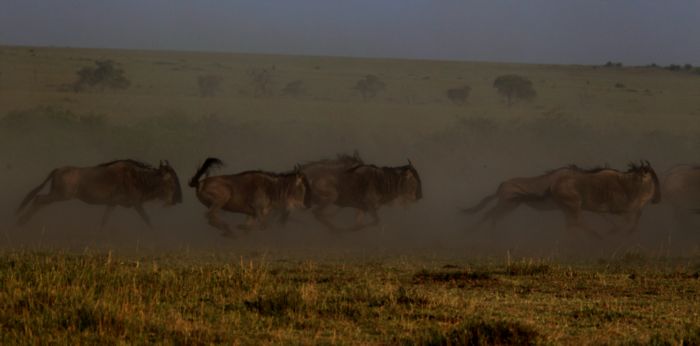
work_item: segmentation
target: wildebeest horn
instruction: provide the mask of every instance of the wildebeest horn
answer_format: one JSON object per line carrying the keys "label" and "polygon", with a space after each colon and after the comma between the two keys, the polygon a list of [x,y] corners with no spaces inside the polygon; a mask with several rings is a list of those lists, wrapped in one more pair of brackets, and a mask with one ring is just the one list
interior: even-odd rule
{"label": "wildebeest horn", "polygon": [[410,159],[407,158],[407,160],[410,166],[413,167],[413,165]]}
{"label": "wildebeest horn", "polygon": [[170,161],[166,160],[164,161],[166,166],[170,166],[169,162]]}
{"label": "wildebeest horn", "polygon": [[163,165],[163,161],[161,160],[159,160],[159,167],[162,167]]}

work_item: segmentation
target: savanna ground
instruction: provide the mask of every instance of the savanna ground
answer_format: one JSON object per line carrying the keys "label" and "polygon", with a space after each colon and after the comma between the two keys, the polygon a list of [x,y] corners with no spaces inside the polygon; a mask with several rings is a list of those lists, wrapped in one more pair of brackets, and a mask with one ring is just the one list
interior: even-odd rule
{"label": "savanna ground", "polygon": [[0,256],[0,322],[3,343],[144,343],[163,342],[182,344],[230,343],[242,344],[518,344],[700,344],[700,260],[649,259],[640,254],[630,254],[606,261],[557,264],[544,260],[448,260],[419,255],[366,259],[332,258],[297,259],[269,257],[263,253],[237,257],[226,255],[156,255],[137,258],[87,252],[74,254],[59,252],[6,252]]}
{"label": "savanna ground", "polygon": [[[700,220],[691,214],[678,223],[664,204],[646,207],[638,234],[608,235],[600,242],[563,232],[563,218],[557,213],[537,213],[523,208],[494,230],[465,231],[476,220],[456,212],[494,190],[504,178],[537,174],[569,163],[622,167],[631,160],[648,159],[660,174],[677,163],[697,163],[700,146],[700,74],[649,67],[567,66],[193,53],[14,47],[0,47],[0,228],[0,325],[3,343],[149,342],[218,343],[460,344],[466,341],[489,343],[599,344],[603,343],[700,344],[698,311]],[[147,230],[132,211],[119,211],[104,232],[97,229],[102,209],[71,201],[47,208],[23,229],[14,226],[14,209],[25,194],[44,179],[51,169],[65,165],[91,165],[119,158],[132,158],[154,163],[168,158],[185,182],[205,156],[217,156],[227,163],[223,173],[250,169],[289,170],[294,164],[357,149],[366,161],[382,165],[403,165],[409,157],[422,175],[425,199],[405,210],[382,208],[382,227],[340,236],[329,235],[305,212],[294,213],[292,225],[225,240],[205,224],[202,207],[187,189],[184,204],[173,209],[148,206],[157,229]],[[127,88],[73,90],[77,70],[105,59],[113,60],[131,83]],[[538,96],[509,105],[492,87],[495,77],[515,73],[531,79]],[[364,98],[354,87],[368,75],[375,75],[386,87]],[[446,97],[445,90],[466,85],[472,88],[464,104],[455,104]],[[588,215],[588,222],[604,227],[607,221]],[[228,216],[230,223],[241,222],[241,217]]]}

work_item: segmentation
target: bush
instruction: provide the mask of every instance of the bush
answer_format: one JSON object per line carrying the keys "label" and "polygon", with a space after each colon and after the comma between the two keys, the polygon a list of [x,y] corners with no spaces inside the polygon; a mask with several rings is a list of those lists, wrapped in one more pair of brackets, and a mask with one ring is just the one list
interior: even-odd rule
{"label": "bush", "polygon": [[500,94],[506,98],[509,106],[513,104],[517,99],[526,100],[531,100],[536,96],[536,92],[531,81],[525,77],[513,74],[508,75],[502,75],[495,79],[493,86],[497,89]]}
{"label": "bush", "polygon": [[125,76],[124,70],[118,67],[117,64],[110,60],[95,60],[95,67],[89,66],[84,67],[76,72],[78,78],[73,85],[74,92],[80,92],[90,88],[97,88],[100,90],[104,90],[105,88],[118,89],[125,89],[129,87],[131,83]]}
{"label": "bush", "polygon": [[288,96],[295,97],[299,97],[305,95],[306,93],[305,87],[303,81],[299,80],[294,80],[296,81],[289,82],[282,90],[282,94]]}
{"label": "bush", "polygon": [[213,97],[221,91],[221,84],[223,80],[222,76],[214,75],[200,75],[197,80],[199,88],[199,92],[201,97]]}
{"label": "bush", "polygon": [[256,97],[267,97],[272,96],[273,92],[272,92],[274,83],[273,78],[273,72],[274,68],[270,70],[263,68],[252,68],[248,70],[248,75],[252,84],[253,94]]}
{"label": "bush", "polygon": [[469,86],[465,86],[458,88],[451,88],[446,91],[447,98],[451,101],[456,104],[464,104],[469,96],[471,89]]}
{"label": "bush", "polygon": [[365,77],[359,80],[356,84],[353,89],[357,90],[360,94],[364,100],[375,97],[378,93],[386,89],[386,84],[380,80],[377,76],[373,75],[366,75]]}
{"label": "bush", "polygon": [[681,70],[681,66],[677,64],[670,64],[666,69],[670,70],[671,71],[679,71]]}
{"label": "bush", "polygon": [[616,62],[608,61],[605,65],[604,63],[604,67],[612,67],[619,68],[623,67],[623,64],[620,62]]}

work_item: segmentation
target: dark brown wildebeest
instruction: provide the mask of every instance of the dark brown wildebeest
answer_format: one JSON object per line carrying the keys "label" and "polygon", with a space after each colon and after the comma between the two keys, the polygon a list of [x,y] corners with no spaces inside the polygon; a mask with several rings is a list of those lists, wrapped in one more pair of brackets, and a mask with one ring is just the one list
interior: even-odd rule
{"label": "dark brown wildebeest", "polygon": [[[380,206],[397,201],[403,205],[422,199],[422,185],[419,174],[410,161],[408,165],[397,167],[378,167],[373,165],[355,164],[349,168],[339,171],[333,175],[329,173],[322,183],[317,180],[312,180],[313,201],[316,206],[313,211],[314,217],[331,230],[341,230],[328,219],[327,209],[333,205],[342,208],[346,206],[358,210],[356,224],[351,230],[358,230],[368,226],[373,226],[379,224],[379,218],[377,212]],[[373,219],[371,223],[363,225],[361,221],[368,212]]]}
{"label": "dark brown wildebeest", "polygon": [[[365,164],[356,150],[353,155],[341,154],[337,155],[335,159],[325,159],[304,163],[299,168],[308,180],[311,187],[311,200],[313,205],[318,205],[333,197],[328,194],[333,194],[342,174],[351,168]],[[282,213],[280,220],[281,223],[286,223],[289,213]]]}
{"label": "dark brown wildebeest", "polygon": [[469,214],[473,214],[478,212],[485,208],[493,199],[498,199],[497,203],[489,210],[485,213],[475,227],[479,227],[484,223],[488,221],[493,227],[503,218],[522,204],[527,205],[537,210],[554,210],[558,208],[549,197],[550,188],[555,181],[561,177],[569,174],[579,169],[575,166],[571,165],[549,171],[541,175],[530,177],[516,177],[502,182],[498,187],[496,192],[483,198],[478,204],[472,207],[461,210]]}
{"label": "dark brown wildebeest", "polygon": [[[209,208],[206,214],[209,224],[221,230],[223,236],[234,236],[228,224],[219,218],[219,211],[223,210],[246,214],[247,219],[245,224],[236,226],[240,229],[247,231],[255,227],[266,228],[266,216],[274,210],[284,213],[292,209],[309,207],[311,203],[310,185],[307,179],[298,169],[292,172],[279,174],[260,171],[248,171],[235,174],[209,177],[207,172],[213,167],[224,165],[219,159],[208,157],[189,182],[189,186],[196,188],[196,194],[201,203]],[[208,175],[205,179],[200,181],[201,175]]]}
{"label": "dark brown wildebeest", "polygon": [[[551,198],[564,213],[566,218],[567,229],[579,228],[597,236],[596,232],[581,223],[581,211],[587,211],[598,213],[604,213],[623,216],[626,222],[627,231],[632,232],[636,230],[644,206],[650,202],[654,204],[661,202],[661,189],[658,177],[648,161],[642,161],[640,165],[631,163],[627,171],[623,172],[608,168],[591,170],[576,170],[557,179],[550,188]],[[621,227],[615,227],[611,232],[617,231]]]}
{"label": "dark brown wildebeest", "polygon": [[[133,160],[117,160],[91,167],[65,167],[54,169],[40,185],[28,193],[18,209],[17,214],[21,213],[31,201],[31,204],[26,212],[20,216],[19,223],[24,224],[40,209],[55,202],[73,199],[78,199],[86,203],[107,206],[102,218],[101,227],[104,226],[115,206],[134,208],[148,226],[151,227],[150,219],[143,208],[145,202],[156,199],[164,201],[166,205],[174,205],[182,202],[182,196],[181,189],[177,174],[167,161],[158,168]],[[37,195],[40,190],[51,180],[50,192],[44,195]]]}

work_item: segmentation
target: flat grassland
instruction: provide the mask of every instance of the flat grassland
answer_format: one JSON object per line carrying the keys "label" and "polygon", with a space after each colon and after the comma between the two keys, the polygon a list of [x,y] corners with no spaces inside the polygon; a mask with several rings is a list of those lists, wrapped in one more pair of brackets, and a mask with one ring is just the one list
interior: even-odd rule
{"label": "flat grassland", "polygon": [[[630,160],[649,159],[659,173],[680,162],[697,162],[700,142],[700,75],[689,71],[669,71],[662,68],[502,64],[492,63],[109,50],[17,47],[0,47],[0,226],[5,234],[0,237],[0,344],[74,343],[292,344],[700,344],[700,260],[697,256],[697,237],[679,244],[696,250],[696,254],[686,258],[652,255],[644,251],[617,251],[618,255],[575,261],[521,256],[509,261],[500,249],[539,247],[545,255],[562,237],[563,220],[544,223],[545,215],[522,210],[511,223],[487,235],[462,232],[472,220],[455,212],[492,192],[504,178],[534,174],[569,163],[621,167]],[[220,156],[227,164],[226,173],[249,169],[288,170],[295,164],[357,149],[368,162],[400,166],[409,156],[422,175],[425,199],[407,211],[382,210],[382,238],[371,239],[376,229],[330,242],[314,232],[317,224],[301,223],[307,233],[274,232],[259,244],[279,236],[297,248],[310,247],[308,256],[259,255],[215,245],[227,243],[205,224],[200,206],[189,189],[177,211],[151,208],[159,232],[151,232],[152,247],[168,242],[184,247],[196,242],[199,254],[185,255],[162,251],[139,257],[121,254],[123,248],[105,246],[99,239],[122,237],[122,244],[133,244],[144,226],[136,223],[95,236],[101,210],[77,203],[40,214],[24,229],[14,229],[12,212],[24,195],[58,165],[90,165],[119,158],[134,158],[152,163],[169,158],[183,183],[206,156]],[[73,91],[77,70],[106,59],[115,61],[132,84],[126,89]],[[639,238],[616,238],[617,244],[595,243],[600,248],[626,249],[644,241],[640,249],[657,249],[670,232],[665,219],[646,208]],[[493,87],[495,77],[515,73],[531,79],[538,96],[509,106]],[[347,243],[406,245],[398,256],[318,256],[326,240],[336,249]],[[387,88],[365,100],[354,87],[366,75],[375,75]],[[405,250],[414,247],[436,253],[446,244],[453,249],[477,248],[479,255],[431,256]],[[472,89],[463,105],[447,99],[445,90],[466,85]],[[212,95],[202,95],[197,81],[203,76],[215,76],[221,83]],[[264,69],[268,79],[263,92],[254,76]],[[488,256],[489,242],[499,244],[498,260]],[[86,248],[89,244],[102,250],[76,253],[64,248]],[[37,238],[54,251],[33,250]],[[247,250],[254,235],[236,239]]]}
{"label": "flat grassland", "polygon": [[184,344],[232,343],[237,344],[512,344],[696,344],[700,342],[700,261],[655,260],[633,253],[610,261],[559,265],[547,261],[526,259],[509,262],[449,260],[424,257],[381,259],[284,259],[257,255],[246,257],[165,255],[136,258],[90,253],[79,254],[7,252],[0,255],[0,339],[4,344],[25,343],[145,343],[162,342]]}

